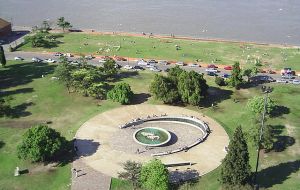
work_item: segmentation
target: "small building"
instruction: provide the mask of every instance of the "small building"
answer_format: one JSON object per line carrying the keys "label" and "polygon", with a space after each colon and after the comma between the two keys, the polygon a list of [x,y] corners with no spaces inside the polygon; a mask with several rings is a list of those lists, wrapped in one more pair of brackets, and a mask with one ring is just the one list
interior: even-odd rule
{"label": "small building", "polygon": [[12,30],[12,28],[11,23],[1,18],[0,19],[0,37],[6,36],[11,34]]}

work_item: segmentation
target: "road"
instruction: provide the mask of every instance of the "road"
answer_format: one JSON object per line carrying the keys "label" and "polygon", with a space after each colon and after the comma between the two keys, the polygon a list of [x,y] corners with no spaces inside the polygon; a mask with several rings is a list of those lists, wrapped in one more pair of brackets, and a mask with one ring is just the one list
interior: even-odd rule
{"label": "road", "polygon": [[[25,61],[31,61],[32,57],[37,57],[44,60],[44,59],[48,59],[50,58],[54,60],[58,60],[58,57],[46,52],[42,53],[43,52],[27,52],[17,51],[15,52],[6,52],[6,58],[9,60],[14,60],[14,57],[18,56],[24,58]],[[191,67],[187,65],[185,66],[180,66],[184,69],[189,71],[193,70],[199,73],[206,73],[206,67]],[[282,79],[280,74],[269,74],[261,73],[257,75],[259,76],[257,77],[263,77],[267,76],[271,77],[276,80]],[[135,61],[117,61],[117,63],[123,67],[123,66],[128,65],[133,66],[137,65],[137,60],[133,60]],[[163,70],[161,71],[166,71],[166,69],[170,68],[175,66],[175,64],[161,65],[163,64],[156,64],[158,69]],[[88,60],[88,64],[89,63],[96,66],[102,66],[102,63],[99,63],[100,56],[95,58],[96,59]],[[223,76],[225,74],[230,74],[231,71],[225,70],[222,68],[218,68],[218,74],[219,76]],[[69,60],[74,60],[79,58],[80,57],[77,56],[69,58]],[[144,67],[145,69],[145,66],[141,66]]]}

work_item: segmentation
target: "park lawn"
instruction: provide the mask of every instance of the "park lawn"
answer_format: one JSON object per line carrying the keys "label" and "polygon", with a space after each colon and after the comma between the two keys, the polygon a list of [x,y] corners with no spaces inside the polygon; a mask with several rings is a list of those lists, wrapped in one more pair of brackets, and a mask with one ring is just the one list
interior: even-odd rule
{"label": "park lawn", "polygon": [[[201,62],[228,65],[232,65],[235,61],[239,61],[243,67],[252,67],[256,58],[260,58],[266,69],[275,69],[279,70],[285,67],[291,67],[296,70],[300,70],[300,51],[296,48],[292,48],[278,47],[266,45],[259,45],[244,43],[196,41],[191,40],[165,39],[116,35],[105,35],[78,33],[68,33],[63,35],[63,37],[58,39],[61,43],[57,44],[57,47],[47,48],[32,48],[30,44],[26,44],[18,49],[24,51],[42,51],[74,53],[79,54],[110,55],[108,56],[116,55],[126,57],[138,58],[159,59],[174,61],[178,61],[193,62],[197,59]],[[176,45],[180,46],[180,50],[176,50]]]}
{"label": "park lawn", "polygon": [[[87,120],[100,112],[119,107],[119,104],[108,101],[99,101],[73,93],[69,94],[63,86],[51,78],[55,65],[9,61],[7,67],[0,69],[0,78],[2,82],[0,88],[3,92],[1,96],[10,96],[14,98],[11,102],[15,110],[14,118],[0,118],[0,140],[5,144],[0,147],[0,164],[2,168],[0,172],[0,189],[41,189],[69,189],[70,179],[70,164],[51,170],[44,166],[19,160],[16,156],[16,148],[24,131],[33,124],[42,122],[50,121],[50,126],[56,129],[69,139],[73,137],[78,128]],[[300,139],[300,111],[297,103],[300,97],[300,88],[292,85],[269,84],[274,87],[274,91],[271,95],[279,104],[288,107],[289,111],[279,117],[267,119],[267,124],[279,126],[280,131],[279,136],[285,146],[284,150],[263,154],[260,167],[262,171],[259,175],[260,184],[271,189],[297,189],[300,180],[299,163],[300,152],[298,140]],[[242,125],[245,132],[250,132],[254,117],[245,108],[248,99],[261,93],[259,88],[253,88],[237,90],[227,87],[217,87],[214,83],[213,77],[208,77],[207,81],[210,86],[210,98],[203,102],[202,107],[198,108],[191,106],[187,106],[188,109],[198,110],[215,119],[222,125],[231,137],[237,125]],[[149,92],[149,85],[155,75],[151,71],[142,71],[116,80],[129,83],[135,94],[140,95],[135,97],[134,103],[141,103],[160,104],[162,103],[148,96]],[[217,180],[220,170],[219,168],[199,178],[198,182],[191,187],[191,189],[206,189],[210,190],[219,189],[220,185]],[[17,165],[22,169],[29,169],[30,173],[19,177],[13,177],[13,171]],[[253,146],[249,143],[250,161],[253,170],[255,164],[256,152]],[[125,182],[119,182],[113,179],[112,187],[124,189],[131,187]],[[296,143],[289,143],[286,139],[294,139]],[[210,108],[211,103],[215,104],[214,108]],[[232,99],[238,100],[236,104]],[[40,75],[45,75],[44,79]]]}

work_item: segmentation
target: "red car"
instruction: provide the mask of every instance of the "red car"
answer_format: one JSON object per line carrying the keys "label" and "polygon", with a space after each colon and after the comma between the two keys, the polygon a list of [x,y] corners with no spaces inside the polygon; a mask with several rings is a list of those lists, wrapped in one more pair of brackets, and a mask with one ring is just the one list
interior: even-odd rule
{"label": "red car", "polygon": [[206,67],[208,68],[214,68],[215,69],[219,67],[215,66],[217,65],[211,64]]}
{"label": "red car", "polygon": [[225,66],[224,69],[227,70],[232,70],[233,69],[232,66]]}

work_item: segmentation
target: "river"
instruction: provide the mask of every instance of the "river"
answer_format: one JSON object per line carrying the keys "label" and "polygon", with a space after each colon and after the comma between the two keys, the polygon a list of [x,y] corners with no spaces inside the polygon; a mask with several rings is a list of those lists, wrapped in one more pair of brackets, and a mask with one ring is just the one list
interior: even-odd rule
{"label": "river", "polygon": [[13,25],[18,26],[31,26],[40,24],[42,21],[47,19],[55,25],[55,21],[58,17],[63,16],[72,23],[75,28],[95,29],[101,31],[143,32],[157,34],[188,36],[194,37],[233,40],[300,45],[300,0],[253,0],[249,1],[243,0],[0,0],[0,17],[12,21]]}

